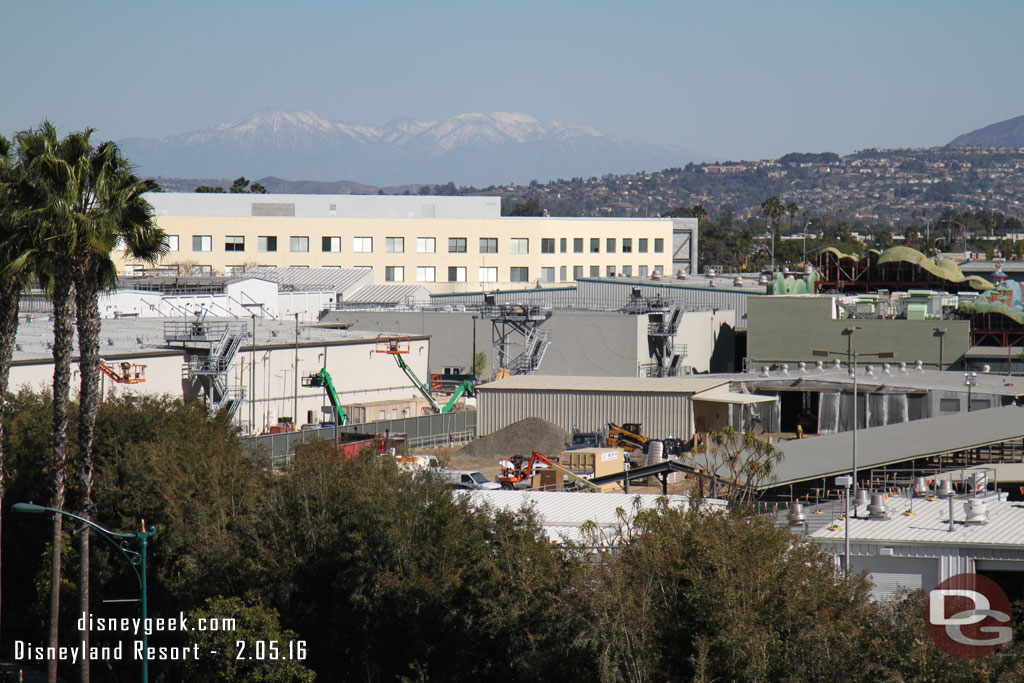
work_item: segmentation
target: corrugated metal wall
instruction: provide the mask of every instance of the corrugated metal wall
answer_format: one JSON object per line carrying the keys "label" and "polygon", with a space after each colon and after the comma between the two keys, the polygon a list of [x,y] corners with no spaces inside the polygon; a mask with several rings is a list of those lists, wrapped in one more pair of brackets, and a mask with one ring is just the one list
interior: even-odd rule
{"label": "corrugated metal wall", "polygon": [[478,426],[480,436],[489,434],[518,421],[530,417],[538,417],[569,431],[576,427],[583,431],[602,430],[607,423],[640,422],[645,434],[655,439],[670,438],[688,439],[693,437],[692,394],[627,392],[554,391],[505,390],[481,387],[477,392]]}
{"label": "corrugated metal wall", "polygon": [[639,284],[627,281],[617,282],[610,280],[579,280],[577,286],[581,301],[594,300],[607,301],[611,300],[620,301],[620,307],[629,300],[633,287],[639,287],[643,295],[649,297],[658,296],[678,302],[686,308],[697,310],[719,309],[724,310],[734,310],[736,314],[736,327],[746,329],[748,299],[752,296],[765,296],[761,293],[701,287],[689,287],[680,284],[666,283]]}

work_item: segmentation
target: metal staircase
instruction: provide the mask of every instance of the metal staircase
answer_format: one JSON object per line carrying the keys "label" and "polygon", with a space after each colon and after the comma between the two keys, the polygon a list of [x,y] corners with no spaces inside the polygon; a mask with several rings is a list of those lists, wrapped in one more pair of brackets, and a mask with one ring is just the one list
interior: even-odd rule
{"label": "metal staircase", "polygon": [[678,303],[673,302],[660,310],[654,309],[649,312],[648,334],[649,342],[655,362],[653,366],[649,366],[648,376],[661,377],[667,377],[679,375],[681,367],[680,361],[686,354],[686,345],[677,350],[675,346],[675,338],[683,316],[683,310]]}
{"label": "metal staircase", "polygon": [[189,322],[168,322],[164,324],[164,336],[166,344],[186,349],[186,359],[182,375],[183,383],[190,387],[195,395],[203,395],[212,414],[224,410],[229,420],[233,418],[246,398],[244,386],[230,384],[229,371],[244,339],[249,338],[245,322],[208,322],[200,318]]}
{"label": "metal staircase", "polygon": [[537,370],[540,366],[546,351],[551,342],[551,335],[550,331],[531,328],[525,338],[524,352],[511,362],[517,371],[512,374],[527,374]]}

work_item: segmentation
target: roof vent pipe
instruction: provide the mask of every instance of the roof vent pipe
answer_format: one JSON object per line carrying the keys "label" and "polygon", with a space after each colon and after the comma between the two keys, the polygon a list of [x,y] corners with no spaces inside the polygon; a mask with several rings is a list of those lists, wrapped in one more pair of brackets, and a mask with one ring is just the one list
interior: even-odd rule
{"label": "roof vent pipe", "polygon": [[952,483],[953,482],[948,479],[940,481],[936,494],[939,497],[943,498],[952,497],[954,494]]}
{"label": "roof vent pipe", "polygon": [[869,492],[865,489],[857,489],[854,496],[853,505],[856,507],[867,505],[869,501]]}
{"label": "roof vent pipe", "polygon": [[905,361],[901,361],[899,364],[899,372],[904,373],[908,372],[907,371],[907,365]]}
{"label": "roof vent pipe", "polygon": [[887,375],[891,375],[892,374],[891,369],[891,367],[889,363],[884,363],[883,366],[883,374]]}
{"label": "roof vent pipe", "polygon": [[889,519],[890,517],[889,511],[886,504],[885,494],[881,493],[873,493],[871,496],[871,503],[868,507],[868,512],[871,519]]}
{"label": "roof vent pipe", "polygon": [[866,365],[865,368],[865,375],[868,376],[873,376],[874,374],[874,369],[872,365]]}
{"label": "roof vent pipe", "polygon": [[789,374],[788,369],[788,364],[784,363],[780,365],[781,372],[784,376]]}
{"label": "roof vent pipe", "polygon": [[815,362],[815,366],[818,371],[822,371],[824,370],[822,361],[819,360]]}
{"label": "roof vent pipe", "polygon": [[833,360],[833,369],[836,370],[840,370],[841,368],[841,362],[838,358]]}
{"label": "roof vent pipe", "polygon": [[806,364],[803,360],[798,363],[798,368],[801,373],[805,372],[806,370]]}
{"label": "roof vent pipe", "polygon": [[915,361],[914,370],[919,372],[923,372],[923,361],[919,359]]}
{"label": "roof vent pipe", "polygon": [[970,499],[964,502],[964,509],[966,517],[965,523],[969,525],[977,525],[988,523],[987,507],[986,502],[980,499]]}

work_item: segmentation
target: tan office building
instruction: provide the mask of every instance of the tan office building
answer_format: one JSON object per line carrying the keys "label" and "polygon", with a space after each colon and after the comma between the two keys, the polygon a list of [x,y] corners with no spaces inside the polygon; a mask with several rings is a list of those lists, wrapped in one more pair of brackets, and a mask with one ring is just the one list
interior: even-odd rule
{"label": "tan office building", "polygon": [[[254,266],[367,268],[373,270],[375,283],[416,283],[436,292],[471,291],[569,283],[580,277],[643,276],[673,272],[673,220],[665,219],[501,217],[499,197],[382,196],[376,195],[291,195],[156,193],[147,196],[155,211],[158,224],[167,234],[168,251],[159,265],[192,274],[236,274]],[[119,268],[128,273],[143,268],[119,253]]]}

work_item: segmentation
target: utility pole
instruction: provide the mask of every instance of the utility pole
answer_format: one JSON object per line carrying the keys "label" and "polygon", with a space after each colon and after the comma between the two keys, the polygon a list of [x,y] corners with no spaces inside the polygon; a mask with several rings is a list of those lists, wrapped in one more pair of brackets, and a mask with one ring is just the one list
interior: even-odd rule
{"label": "utility pole", "polygon": [[295,312],[295,335],[294,358],[294,384],[293,407],[293,429],[297,428],[298,424],[298,388],[299,384],[298,377],[298,360],[299,322],[299,313]]}
{"label": "utility pole", "polygon": [[250,409],[250,434],[256,434],[255,417],[255,365],[256,343],[256,316],[253,312],[252,319],[251,359],[250,386],[249,399]]}

